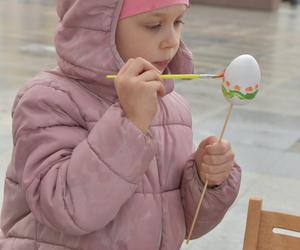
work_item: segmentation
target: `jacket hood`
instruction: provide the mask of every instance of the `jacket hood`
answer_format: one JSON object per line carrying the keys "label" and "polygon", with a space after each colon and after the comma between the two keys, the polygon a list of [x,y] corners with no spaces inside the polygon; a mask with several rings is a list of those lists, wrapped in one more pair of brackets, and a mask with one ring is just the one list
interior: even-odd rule
{"label": "jacket hood", "polygon": [[[85,87],[105,98],[113,102],[117,97],[113,82],[104,76],[118,72],[124,63],[117,50],[115,42],[115,35],[117,24],[122,7],[123,0],[64,0],[62,1],[57,1],[57,10],[60,21],[57,30],[55,38],[55,45],[58,56],[58,65],[63,74],[71,78],[78,80]],[[192,73],[194,68],[192,61],[192,54],[182,41],[180,47],[176,55],[169,65],[167,71],[169,73]],[[174,87],[174,82],[169,80],[165,82],[167,93],[171,92]]]}

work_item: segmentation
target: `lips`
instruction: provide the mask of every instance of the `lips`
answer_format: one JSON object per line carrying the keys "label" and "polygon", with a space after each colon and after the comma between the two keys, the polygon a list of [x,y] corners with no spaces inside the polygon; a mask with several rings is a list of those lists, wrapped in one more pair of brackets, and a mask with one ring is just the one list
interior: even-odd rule
{"label": "lips", "polygon": [[160,61],[152,63],[156,68],[162,72],[163,72],[169,63],[169,60],[164,60],[166,61]]}

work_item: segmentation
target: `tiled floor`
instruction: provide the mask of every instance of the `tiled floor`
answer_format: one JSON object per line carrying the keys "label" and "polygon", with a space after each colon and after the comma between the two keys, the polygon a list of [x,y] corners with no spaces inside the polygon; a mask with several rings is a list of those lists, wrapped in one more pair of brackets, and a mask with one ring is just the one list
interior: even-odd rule
{"label": "tiled floor", "polygon": [[[224,137],[231,141],[236,152],[237,159],[243,169],[243,179],[239,197],[220,225],[210,233],[198,240],[194,241],[188,246],[183,245],[183,249],[216,249],[229,250],[242,249],[243,236],[247,210],[247,203],[250,196],[261,196],[264,200],[264,208],[272,209],[300,215],[300,66],[300,8],[292,8],[287,4],[283,4],[278,12],[263,12],[210,7],[193,5],[186,19],[184,38],[193,52],[197,72],[213,73],[223,69],[238,55],[246,53],[254,55],[261,65],[263,78],[263,89],[254,102],[246,106],[235,108]],[[0,0],[0,7],[0,167],[1,184],[5,175],[5,170],[11,154],[11,130],[10,109],[17,90],[25,81],[41,70],[53,67],[55,63],[55,54],[52,45],[52,37],[57,21],[53,0]],[[219,80],[194,80],[192,81],[178,81],[176,85],[177,91],[184,95],[192,105],[195,141],[196,144],[206,136],[212,134],[219,135],[222,127],[228,106],[221,94]],[[1,187],[0,192],[0,206],[3,192]]]}

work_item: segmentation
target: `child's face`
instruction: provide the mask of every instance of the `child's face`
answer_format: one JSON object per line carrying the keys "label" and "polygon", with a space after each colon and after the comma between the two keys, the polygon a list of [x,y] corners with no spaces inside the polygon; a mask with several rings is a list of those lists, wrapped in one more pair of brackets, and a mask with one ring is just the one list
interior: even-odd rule
{"label": "child's face", "polygon": [[185,5],[175,5],[173,6],[167,7],[119,20],[116,32],[116,45],[120,55],[125,62],[131,58],[141,57],[147,60],[160,70],[162,72],[164,71],[168,64],[176,54],[180,44],[181,34],[183,21],[183,17],[187,8]]}

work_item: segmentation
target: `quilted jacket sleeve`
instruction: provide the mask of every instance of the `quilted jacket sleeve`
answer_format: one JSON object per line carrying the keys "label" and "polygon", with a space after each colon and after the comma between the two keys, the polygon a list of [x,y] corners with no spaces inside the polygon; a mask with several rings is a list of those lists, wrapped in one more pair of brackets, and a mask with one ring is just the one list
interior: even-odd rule
{"label": "quilted jacket sleeve", "polygon": [[35,86],[25,92],[16,105],[13,115],[13,131],[14,147],[13,158],[18,180],[25,192],[28,205],[36,218],[42,223],[64,233],[75,235],[84,235],[100,229],[114,219],[122,205],[132,196],[136,189],[137,184],[152,160],[156,150],[156,145],[150,135],[144,136],[123,114],[121,108],[117,105],[110,106],[90,132],[76,121],[82,117],[78,108],[67,93],[49,86]]}
{"label": "quilted jacket sleeve", "polygon": [[[225,214],[236,198],[239,190],[241,177],[241,170],[239,166],[235,165],[228,179],[220,186],[214,189],[207,189],[199,213],[193,232],[191,239],[196,239],[207,233],[215,227],[223,218]],[[186,165],[183,176],[181,186],[181,193],[185,217],[187,232],[186,231],[187,237],[193,221],[193,219],[204,186],[199,177],[196,169],[196,165],[192,156]]]}

